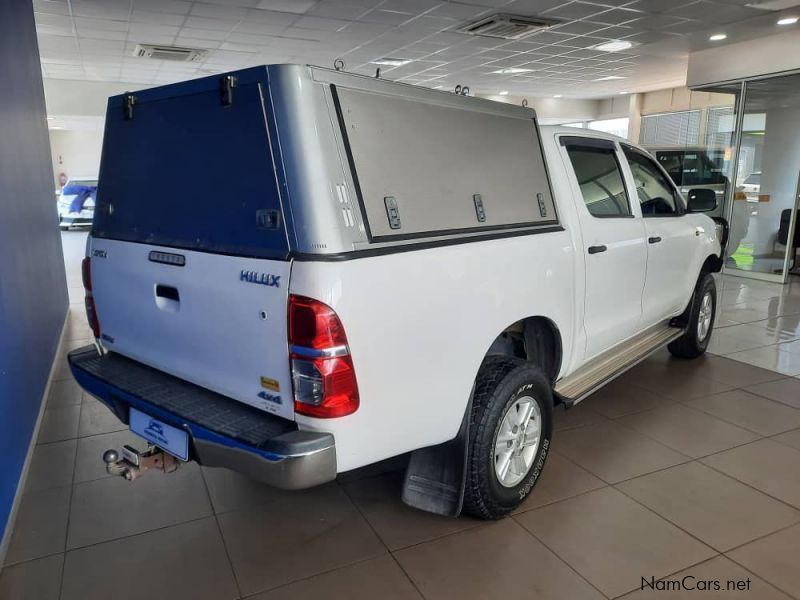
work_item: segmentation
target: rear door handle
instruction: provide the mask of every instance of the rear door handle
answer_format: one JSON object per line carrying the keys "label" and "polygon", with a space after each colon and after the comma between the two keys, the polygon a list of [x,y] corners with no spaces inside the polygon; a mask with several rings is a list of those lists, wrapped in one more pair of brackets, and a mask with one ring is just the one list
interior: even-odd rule
{"label": "rear door handle", "polygon": [[589,254],[594,254],[604,252],[608,249],[606,245],[597,245],[595,246],[591,246],[587,249]]}
{"label": "rear door handle", "polygon": [[662,238],[659,236],[655,236],[653,237],[649,237],[648,239],[648,243],[653,244],[658,243],[662,241]]}

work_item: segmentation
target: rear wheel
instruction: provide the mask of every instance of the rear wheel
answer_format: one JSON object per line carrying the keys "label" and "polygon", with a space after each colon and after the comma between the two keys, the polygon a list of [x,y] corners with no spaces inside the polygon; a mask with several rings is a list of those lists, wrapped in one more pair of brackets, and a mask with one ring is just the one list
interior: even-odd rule
{"label": "rear wheel", "polygon": [[468,469],[464,501],[464,511],[482,519],[496,519],[508,514],[527,497],[539,477],[548,453],[551,441],[553,400],[550,383],[538,366],[518,359],[505,358],[488,361],[479,373],[473,398],[468,455]]}
{"label": "rear wheel", "polygon": [[705,353],[711,338],[716,313],[717,293],[714,279],[711,273],[703,273],[698,281],[689,311],[686,329],[683,336],[669,344],[668,348],[672,355],[682,358],[695,358]]}

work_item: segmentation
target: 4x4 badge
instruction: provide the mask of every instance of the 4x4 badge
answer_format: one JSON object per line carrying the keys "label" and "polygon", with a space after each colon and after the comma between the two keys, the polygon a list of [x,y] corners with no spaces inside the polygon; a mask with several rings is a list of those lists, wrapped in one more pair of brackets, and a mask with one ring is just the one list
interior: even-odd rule
{"label": "4x4 badge", "polygon": [[280,287],[280,276],[246,270],[242,270],[240,274],[240,281],[265,285],[273,287]]}

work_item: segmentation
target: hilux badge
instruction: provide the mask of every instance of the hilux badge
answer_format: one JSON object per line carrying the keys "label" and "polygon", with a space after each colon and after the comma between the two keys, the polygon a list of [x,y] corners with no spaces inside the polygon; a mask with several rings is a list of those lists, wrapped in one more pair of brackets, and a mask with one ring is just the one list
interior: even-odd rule
{"label": "hilux badge", "polygon": [[280,287],[280,276],[246,270],[242,270],[240,274],[240,281],[265,285],[272,287]]}

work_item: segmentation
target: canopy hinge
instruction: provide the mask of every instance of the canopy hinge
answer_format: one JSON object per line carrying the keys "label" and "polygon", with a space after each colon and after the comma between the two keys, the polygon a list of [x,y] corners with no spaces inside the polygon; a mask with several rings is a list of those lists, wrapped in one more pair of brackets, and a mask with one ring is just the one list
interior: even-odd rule
{"label": "canopy hinge", "polygon": [[233,90],[237,84],[237,78],[232,75],[226,75],[220,79],[220,93],[221,105],[226,106],[231,105],[233,101]]}
{"label": "canopy hinge", "polygon": [[123,105],[123,112],[125,120],[132,120],[133,116],[133,108],[137,101],[137,97],[131,94],[126,94],[124,98]]}

